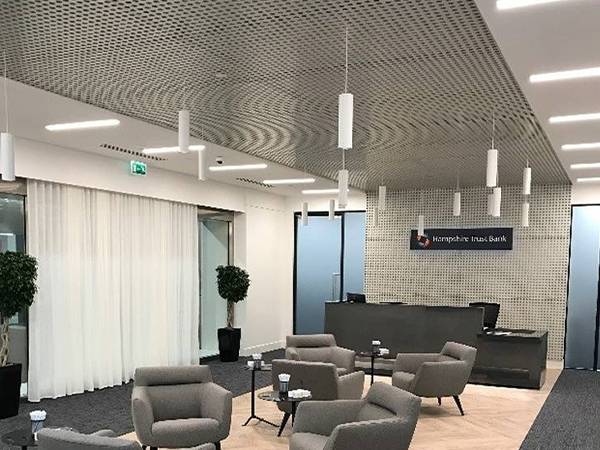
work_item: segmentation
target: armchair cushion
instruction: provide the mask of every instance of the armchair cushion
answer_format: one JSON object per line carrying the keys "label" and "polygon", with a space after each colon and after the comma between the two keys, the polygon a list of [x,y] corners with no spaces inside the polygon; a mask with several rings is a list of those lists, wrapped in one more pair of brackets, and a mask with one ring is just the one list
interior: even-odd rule
{"label": "armchair cushion", "polygon": [[289,450],[322,450],[326,447],[329,436],[325,436],[317,434],[309,433],[295,433],[290,437],[289,446]]}
{"label": "armchair cushion", "polygon": [[187,419],[165,420],[152,424],[152,433],[155,445],[159,447],[192,447],[198,445],[199,442],[206,442],[219,441],[214,437],[218,432],[219,426],[219,422],[213,419],[201,418],[191,418]]}
{"label": "armchair cushion", "polygon": [[392,385],[406,391],[411,392],[412,388],[412,384],[416,375],[411,373],[405,372],[394,372],[392,375]]}
{"label": "armchair cushion", "polygon": [[294,433],[314,433],[329,436],[337,426],[344,423],[356,421],[359,413],[365,404],[365,400],[339,400],[337,401],[311,401],[303,402],[299,404],[295,422],[293,426]]}

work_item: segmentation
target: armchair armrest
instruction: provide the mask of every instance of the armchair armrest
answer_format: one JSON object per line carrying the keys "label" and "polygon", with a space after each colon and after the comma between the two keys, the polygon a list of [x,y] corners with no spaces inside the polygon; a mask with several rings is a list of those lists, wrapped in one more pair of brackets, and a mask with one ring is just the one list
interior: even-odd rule
{"label": "armchair armrest", "polygon": [[344,423],[355,421],[361,408],[364,404],[364,400],[333,400],[331,401],[307,401],[299,404],[293,427],[293,433],[300,433],[305,432],[325,435],[330,435],[337,426]]}
{"label": "armchair armrest", "polygon": [[105,430],[100,430],[91,434],[93,436],[105,437],[116,438],[117,436],[117,434],[113,431],[109,429],[103,429]]}
{"label": "armchair armrest", "polygon": [[470,375],[470,369],[468,363],[461,361],[444,361],[440,362],[424,362],[417,372],[414,382],[414,394],[425,397],[439,397],[455,395],[459,395],[462,393]]}
{"label": "armchair armrest", "polygon": [[298,352],[296,348],[292,347],[288,347],[285,351],[285,359],[300,361],[301,359]]}
{"label": "armchair armrest", "polygon": [[152,406],[148,395],[144,387],[134,387],[133,389],[131,402],[133,423],[139,441],[143,443],[146,442],[150,442],[152,438],[152,426],[154,422],[154,416]]}
{"label": "armchair armrest", "polygon": [[373,447],[373,443],[377,443],[377,447],[381,449],[393,448],[398,449],[408,449],[414,432],[414,424],[411,424],[398,418],[385,419],[341,424],[336,427],[328,440],[324,450],[360,450]]}
{"label": "armchair armrest", "polygon": [[355,361],[356,355],[355,351],[341,347],[332,347],[332,363],[336,365],[336,367],[341,368],[345,368],[349,374],[355,371]]}
{"label": "armchair armrest", "polygon": [[203,417],[215,419],[219,422],[219,433],[221,440],[226,438],[230,432],[232,408],[232,393],[213,382],[202,383],[201,388],[201,412]]}
{"label": "armchair armrest", "polygon": [[361,399],[363,394],[364,387],[364,383],[365,375],[363,371],[357,371],[359,372],[354,372],[347,375],[340,376],[338,379],[338,399],[348,399],[352,400],[357,399]]}
{"label": "armchair armrest", "polygon": [[396,359],[394,367],[394,372],[400,371],[409,373],[416,374],[422,364],[426,362],[431,362],[438,361],[440,355],[436,353],[398,353]]}

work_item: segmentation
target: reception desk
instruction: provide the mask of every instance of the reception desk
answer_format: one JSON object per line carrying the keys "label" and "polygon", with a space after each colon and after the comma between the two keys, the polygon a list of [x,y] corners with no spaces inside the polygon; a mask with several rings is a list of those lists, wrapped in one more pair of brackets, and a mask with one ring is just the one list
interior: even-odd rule
{"label": "reception desk", "polygon": [[[483,309],[475,307],[456,307],[369,303],[365,304],[327,303],[325,307],[325,332],[334,334],[338,345],[358,351],[369,351],[372,339],[379,339],[390,351],[390,357],[378,359],[375,365],[378,373],[391,373],[396,353],[439,352],[447,341],[454,341],[475,347],[479,350],[470,382],[502,386],[539,388],[544,384],[547,352],[547,333],[527,330],[498,330],[492,334],[482,332]],[[363,362],[359,360],[356,365],[360,368]]]}

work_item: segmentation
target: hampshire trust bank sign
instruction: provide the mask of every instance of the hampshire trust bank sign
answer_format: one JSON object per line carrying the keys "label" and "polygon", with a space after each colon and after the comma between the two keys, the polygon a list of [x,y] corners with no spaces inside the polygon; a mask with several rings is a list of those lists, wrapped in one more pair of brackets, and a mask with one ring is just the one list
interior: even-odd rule
{"label": "hampshire trust bank sign", "polygon": [[411,230],[410,249],[413,250],[512,250],[513,234],[513,228],[483,228],[461,229],[426,229],[424,235],[418,235],[416,230]]}

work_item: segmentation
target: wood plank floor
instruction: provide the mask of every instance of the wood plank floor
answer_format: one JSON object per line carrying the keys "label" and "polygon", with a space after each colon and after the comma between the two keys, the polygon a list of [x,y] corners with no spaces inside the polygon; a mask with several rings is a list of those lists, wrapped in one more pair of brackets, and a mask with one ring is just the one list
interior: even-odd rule
{"label": "wood plank floor", "polygon": [[[411,448],[417,450],[518,450],[528,431],[560,373],[560,369],[548,369],[546,384],[541,391],[531,390],[468,385],[461,398],[466,415],[461,417],[452,399],[443,399],[442,407],[438,407],[435,399],[424,399],[421,413]],[[291,424],[288,424],[281,438],[277,438],[277,429],[269,425],[253,420],[246,428],[241,426],[250,414],[250,393],[234,398],[231,434],[221,445],[224,450],[242,449],[279,450],[288,449],[288,437],[291,432]],[[282,415],[273,403],[257,399],[257,414],[274,423],[279,423]],[[390,377],[376,377],[376,380],[390,383]],[[365,382],[365,393],[370,379],[367,375]],[[126,436],[135,440],[135,433]]]}

